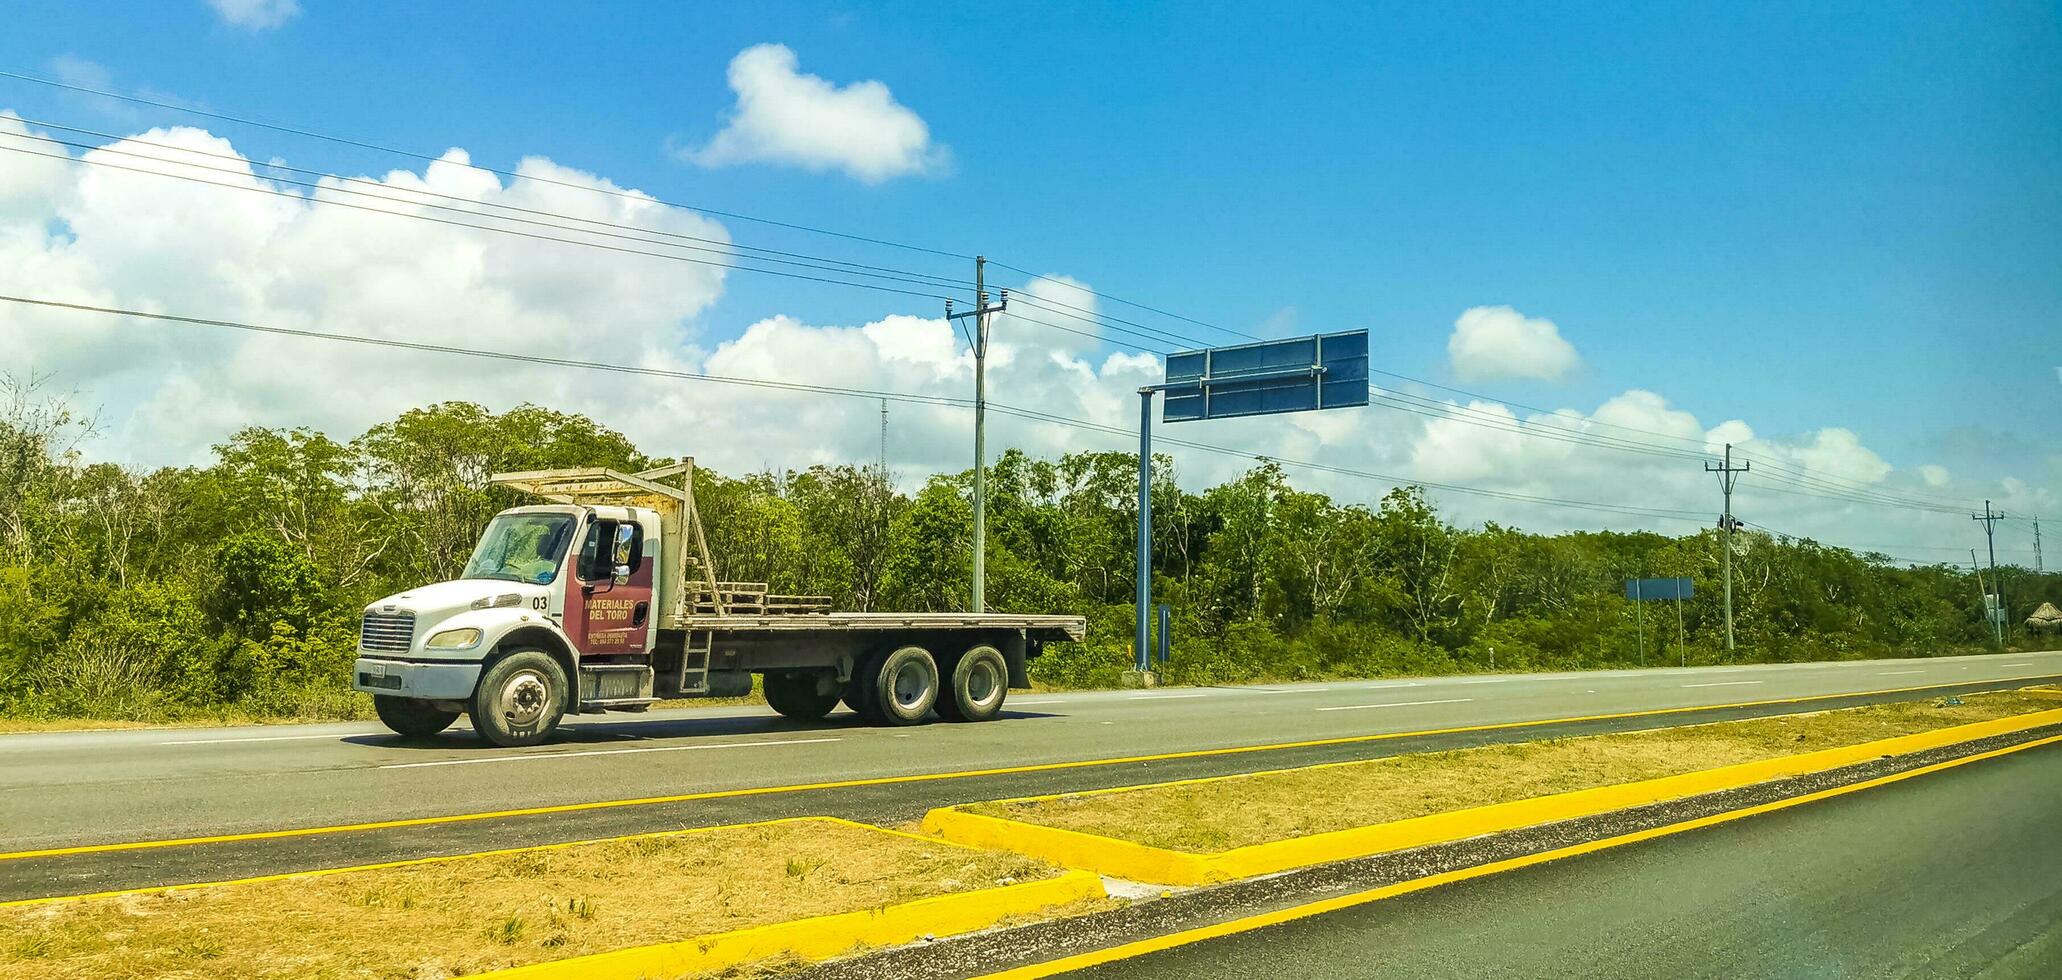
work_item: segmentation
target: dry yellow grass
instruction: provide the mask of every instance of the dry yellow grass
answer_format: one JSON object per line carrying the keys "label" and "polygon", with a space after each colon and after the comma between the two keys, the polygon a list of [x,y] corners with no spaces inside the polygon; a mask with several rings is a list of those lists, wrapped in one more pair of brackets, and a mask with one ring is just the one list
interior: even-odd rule
{"label": "dry yellow grass", "polygon": [[810,821],[692,832],[377,870],[0,909],[0,975],[15,980],[121,980],[125,978],[362,978],[430,980],[809,917],[854,911],[1049,876],[1054,870],[1033,860],[835,823]]}
{"label": "dry yellow grass", "polygon": [[176,725],[145,722],[98,720],[90,719],[32,719],[0,717],[0,734],[8,734],[119,730],[180,727]]}
{"label": "dry yellow grass", "polygon": [[2054,692],[2030,691],[1967,696],[1956,706],[1939,699],[1630,733],[1558,739],[1271,772],[1186,784],[968,807],[973,812],[1194,853],[1204,853],[1462,809],[1779,757],[2060,707]]}

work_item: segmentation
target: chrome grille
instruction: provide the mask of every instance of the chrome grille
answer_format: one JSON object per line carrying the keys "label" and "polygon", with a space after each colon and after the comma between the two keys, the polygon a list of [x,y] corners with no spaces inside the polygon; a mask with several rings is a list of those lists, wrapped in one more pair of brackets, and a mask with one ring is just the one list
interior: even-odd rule
{"label": "chrome grille", "polygon": [[411,610],[395,613],[383,613],[369,612],[362,619],[360,647],[365,650],[405,652],[411,648],[415,625],[415,615]]}

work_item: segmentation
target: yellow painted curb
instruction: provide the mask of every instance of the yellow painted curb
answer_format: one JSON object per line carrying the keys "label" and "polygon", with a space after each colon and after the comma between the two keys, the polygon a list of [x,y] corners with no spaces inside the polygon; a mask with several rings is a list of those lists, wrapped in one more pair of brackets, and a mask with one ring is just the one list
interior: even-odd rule
{"label": "yellow painted curb", "polygon": [[[1735,788],[2062,723],[2062,708],[1796,755],[1629,783],[1594,788],[1247,846],[1215,853],[1195,854],[947,808],[930,811],[924,829],[948,840],[975,846],[1004,849],[1120,878],[1164,884],[1191,885],[1230,880],[1458,840]],[[1030,802],[1246,778],[1265,773],[1215,777],[1084,793],[1030,797],[1003,803]]]}
{"label": "yellow painted curb", "polygon": [[1039,980],[1204,941],[1230,936],[1460,882],[1683,833],[1876,788],[2035,748],[2062,743],[2062,736],[2050,736],[1864,781],[1616,836],[1411,879],[1358,892],[1081,953],[980,976],[972,980]]}
{"label": "yellow painted curb", "polygon": [[1106,895],[1099,875],[1077,869],[1052,878],[953,895],[939,896],[871,910],[797,920],[666,943],[541,963],[474,975],[479,980],[622,980],[723,970],[751,962],[787,955],[815,961],[863,948],[906,944],[927,935],[942,936],[970,932],[996,925],[1006,918]]}

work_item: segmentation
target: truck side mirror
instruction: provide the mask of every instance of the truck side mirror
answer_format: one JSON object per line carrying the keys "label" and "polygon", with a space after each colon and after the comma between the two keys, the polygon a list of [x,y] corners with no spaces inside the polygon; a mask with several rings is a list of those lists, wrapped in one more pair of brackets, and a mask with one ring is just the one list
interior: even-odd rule
{"label": "truck side mirror", "polygon": [[619,523],[615,529],[611,558],[613,575],[624,578],[634,573],[641,566],[643,537],[642,526],[635,521]]}

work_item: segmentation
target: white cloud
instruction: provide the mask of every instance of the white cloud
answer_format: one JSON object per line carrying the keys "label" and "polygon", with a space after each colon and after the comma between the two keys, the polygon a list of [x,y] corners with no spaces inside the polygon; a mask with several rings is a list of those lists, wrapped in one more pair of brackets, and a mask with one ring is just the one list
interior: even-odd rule
{"label": "white cloud", "polygon": [[208,0],[209,4],[223,21],[234,26],[253,31],[262,31],[279,27],[300,13],[299,0]]}
{"label": "white cloud", "polygon": [[[52,162],[32,171],[15,154],[0,163],[0,286],[9,294],[387,338],[618,362],[679,352],[686,325],[720,295],[723,270],[547,243],[313,203],[305,198],[212,187],[108,168]],[[456,397],[505,406],[526,399],[604,412],[627,402],[607,395],[623,388],[561,369],[511,366],[8,305],[0,311],[0,345],[9,351],[9,370],[49,372],[108,404],[107,454],[150,464],[190,461],[239,425],[310,425],[346,437],[407,407]],[[651,202],[525,180],[507,183],[468,168],[461,150],[419,172],[397,171],[379,179],[383,184],[723,241],[727,232],[716,223]],[[160,144],[217,154],[236,154],[231,143],[199,129],[155,129],[84,155],[124,166],[177,172],[240,188],[287,190],[253,175],[248,165],[186,156],[200,164],[159,164],[118,152],[171,157]],[[528,158],[515,171],[604,190],[621,190],[604,179]],[[329,180],[312,196],[366,205],[338,181]],[[19,130],[19,122],[0,117],[0,130]]]}
{"label": "white cloud", "polygon": [[1542,318],[1529,318],[1509,306],[1478,306],[1464,311],[1457,319],[1447,347],[1455,375],[1466,380],[1519,378],[1559,381],[1580,365],[1580,359],[1574,347],[1561,337],[1555,322]]}
{"label": "white cloud", "polygon": [[916,113],[895,101],[886,84],[872,80],[855,82],[841,87],[818,76],[800,73],[795,53],[781,44],[760,44],[741,51],[730,63],[727,80],[738,97],[725,126],[705,147],[682,154],[693,162],[711,167],[753,162],[789,163],[817,172],[839,170],[870,185],[900,176],[937,173],[949,168],[949,150],[933,141],[928,127]]}
{"label": "white cloud", "polygon": [[[828,326],[771,315],[720,341],[703,332],[726,283],[722,269],[511,237],[159,177],[0,154],[0,293],[576,360],[967,399],[974,369],[964,340],[933,310]],[[1432,490],[1446,514],[1469,525],[1488,520],[1539,530],[1603,527],[1687,532],[1715,521],[1719,492],[1697,458],[1731,443],[1756,464],[1740,481],[1736,509],[1747,520],[1839,544],[1907,547],[1921,557],[1967,540],[1967,516],[1828,498],[1783,477],[1799,468],[1868,491],[1992,499],[2010,513],[2056,512],[2055,469],[2023,476],[1892,466],[1851,430],[1828,428],[1768,439],[1741,418],[1704,422],[1657,392],[1633,388],[1590,408],[1526,415],[1492,401],[1452,404],[1435,418],[1374,408],[1157,426],[1157,447],[1176,456],[1181,482],[1193,489],[1228,478],[1264,456],[1501,492],[1682,512],[1676,520]],[[312,427],[345,439],[414,406],[461,398],[503,410],[525,401],[595,416],[657,455],[691,454],[723,472],[874,459],[880,435],[879,402],[320,342],[0,304],[0,343],[6,371],[44,373],[107,410],[92,457],[146,465],[205,461],[209,447],[245,425]],[[1098,345],[1024,320],[1070,323],[1065,305],[1096,309],[1085,284],[1057,275],[1012,291],[1012,316],[997,318],[989,367],[994,401],[1127,430],[1137,423],[1139,385],[1159,380],[1160,360],[1129,345]],[[646,199],[577,189],[623,190],[605,179],[532,157],[514,169],[576,186],[503,179],[468,168],[456,149],[436,164],[375,177],[381,184],[727,242],[723,225]],[[970,414],[961,407],[890,404],[889,461],[908,483],[970,464]],[[1135,438],[1019,418],[993,412],[989,444],[1042,454],[1135,447]],[[197,128],[156,129],[92,154],[142,167],[112,151],[164,154],[140,140],[233,155],[232,143]],[[1379,500],[1387,481],[1289,466],[1297,485],[1363,504]],[[159,164],[213,181],[285,192],[240,164],[223,173]],[[1662,455],[1623,452],[1567,441],[1604,437],[1657,445]],[[314,196],[366,203],[332,180]],[[1227,456],[1175,445],[1176,439],[1228,448]],[[0,132],[24,132],[18,119],[0,114]]]}
{"label": "white cloud", "polygon": [[1107,329],[1095,319],[1098,308],[1097,297],[1085,283],[1071,277],[1055,274],[1031,279],[1022,287],[1011,292],[1007,310],[990,318],[991,337],[1013,337],[1024,343],[1051,348],[1057,352],[1076,353],[1095,347],[1099,343],[1095,335]]}

